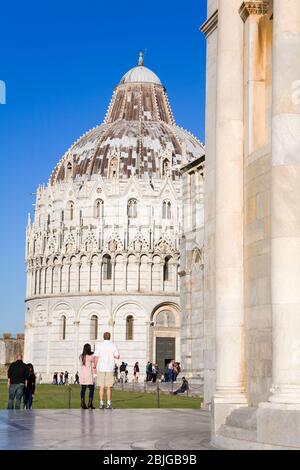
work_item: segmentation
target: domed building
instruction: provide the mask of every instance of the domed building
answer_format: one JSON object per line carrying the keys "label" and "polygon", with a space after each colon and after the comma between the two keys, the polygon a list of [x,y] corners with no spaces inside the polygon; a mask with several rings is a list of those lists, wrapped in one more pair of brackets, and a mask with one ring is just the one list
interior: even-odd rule
{"label": "domed building", "polygon": [[53,171],[47,186],[40,186],[37,191],[34,220],[28,220],[26,253],[27,277],[25,340],[25,359],[33,363],[36,369],[48,381],[55,371],[66,370],[73,374],[78,370],[78,358],[84,343],[90,342],[94,348],[95,341],[102,339],[103,331],[109,330],[120,351],[121,359],[128,363],[130,374],[135,362],[139,361],[142,374],[148,360],[157,362],[162,371],[168,360],[175,358],[180,362],[180,324],[178,272],[182,209],[181,166],[204,154],[204,147],[191,134],[176,126],[164,86],[156,75],[144,65],[141,53],[139,64],[124,75],[114,92],[104,122],[79,138],[65,153]]}

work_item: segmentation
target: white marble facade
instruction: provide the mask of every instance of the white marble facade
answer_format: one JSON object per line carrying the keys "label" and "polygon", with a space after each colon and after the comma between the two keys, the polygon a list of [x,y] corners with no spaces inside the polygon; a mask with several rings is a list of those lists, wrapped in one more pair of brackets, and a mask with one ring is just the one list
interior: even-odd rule
{"label": "white marble facade", "polygon": [[204,198],[204,156],[194,160],[182,168],[183,194],[183,224],[180,248],[180,294],[181,316],[181,358],[183,373],[191,383],[204,385],[204,360],[208,353],[208,348],[205,342],[204,327],[208,333],[208,326],[204,316]]}
{"label": "white marble facade", "polygon": [[205,403],[213,406],[212,435],[214,442],[222,447],[241,448],[300,448],[299,427],[300,420],[299,301],[300,218],[299,214],[300,162],[300,117],[299,96],[300,62],[299,58],[300,36],[300,0],[208,0],[208,19],[201,28],[207,38],[207,76],[205,213],[204,276],[205,293],[204,316],[210,316],[215,326],[211,339],[215,345],[216,356],[211,371],[209,364],[204,364],[205,371],[215,373],[215,385],[205,391]]}
{"label": "white marble facade", "polygon": [[27,281],[25,339],[25,359],[33,363],[37,371],[49,380],[55,371],[66,370],[73,374],[78,370],[78,357],[85,342],[93,344],[101,339],[104,331],[109,329],[120,350],[121,359],[128,363],[131,374],[135,361],[140,361],[142,375],[148,360],[158,362],[162,368],[169,352],[156,352],[157,338],[161,338],[160,345],[168,338],[176,360],[180,361],[179,252],[182,211],[182,195],[180,165],[204,155],[203,146],[191,134],[176,126],[165,90],[157,76],[143,65],[142,54],[138,66],[127,73],[116,88],[103,124],[86,133],[68,150],[58,164],[46,186],[40,186],[37,191],[34,219],[28,221],[26,249]]}

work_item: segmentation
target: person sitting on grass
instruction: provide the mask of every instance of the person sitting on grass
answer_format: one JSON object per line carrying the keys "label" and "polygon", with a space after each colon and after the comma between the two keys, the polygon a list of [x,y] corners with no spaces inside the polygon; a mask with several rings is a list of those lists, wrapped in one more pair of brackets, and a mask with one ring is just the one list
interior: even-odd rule
{"label": "person sitting on grass", "polygon": [[104,409],[104,391],[106,388],[107,402],[106,409],[112,409],[111,396],[111,388],[114,384],[114,375],[115,361],[119,359],[120,357],[118,350],[116,346],[111,340],[111,336],[110,332],[105,332],[103,337],[104,341],[98,345],[97,344],[95,352],[97,373],[98,384],[100,387],[99,393],[100,397],[100,404],[99,409]]}
{"label": "person sitting on grass", "polygon": [[[93,374],[95,366],[95,358],[91,349],[91,345],[87,343],[84,345],[82,354],[80,356],[80,365],[81,365],[80,369],[79,378],[81,386],[81,409],[95,409],[93,405],[94,389],[94,379]],[[88,386],[89,390],[89,397],[88,406],[86,405],[85,398],[86,390]]]}
{"label": "person sitting on grass", "polygon": [[182,378],[182,383],[180,387],[180,388],[173,392],[174,395],[181,394],[187,392],[189,389],[189,384],[185,377]]}

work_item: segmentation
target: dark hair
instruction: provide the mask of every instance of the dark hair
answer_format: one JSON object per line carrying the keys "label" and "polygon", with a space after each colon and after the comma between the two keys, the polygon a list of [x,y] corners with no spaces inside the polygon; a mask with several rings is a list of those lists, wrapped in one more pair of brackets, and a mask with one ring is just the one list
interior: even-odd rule
{"label": "dark hair", "polygon": [[83,351],[80,357],[81,360],[83,365],[85,365],[86,361],[86,356],[89,355],[89,356],[93,354],[91,350],[91,345],[88,343],[86,343],[83,348]]}
{"label": "dark hair", "polygon": [[29,373],[34,375],[34,368],[32,364],[30,363],[27,364],[27,365],[29,372]]}
{"label": "dark hair", "polygon": [[103,336],[104,340],[110,340],[111,339],[111,335],[110,332],[105,332]]}

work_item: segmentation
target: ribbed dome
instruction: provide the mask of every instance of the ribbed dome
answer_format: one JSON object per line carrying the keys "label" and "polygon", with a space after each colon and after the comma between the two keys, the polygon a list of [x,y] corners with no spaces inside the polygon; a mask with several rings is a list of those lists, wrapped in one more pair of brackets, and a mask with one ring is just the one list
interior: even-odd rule
{"label": "ribbed dome", "polygon": [[120,84],[127,83],[153,83],[161,85],[161,82],[157,75],[151,71],[151,70],[144,66],[138,66],[133,68],[126,73],[121,80]]}
{"label": "ribbed dome", "polygon": [[118,177],[120,179],[128,178],[132,176],[154,178],[164,178],[167,174],[173,179],[180,179],[180,165],[198,157],[204,155],[204,147],[198,140],[186,131],[176,126],[165,89],[157,76],[143,65],[143,58],[140,52],[139,65],[131,70],[124,76],[114,92],[104,123],[89,131],[76,142],[66,153],[53,172],[51,179],[52,184],[69,179],[74,179],[86,176],[101,175],[106,178]]}

